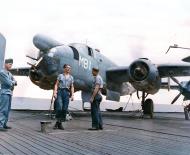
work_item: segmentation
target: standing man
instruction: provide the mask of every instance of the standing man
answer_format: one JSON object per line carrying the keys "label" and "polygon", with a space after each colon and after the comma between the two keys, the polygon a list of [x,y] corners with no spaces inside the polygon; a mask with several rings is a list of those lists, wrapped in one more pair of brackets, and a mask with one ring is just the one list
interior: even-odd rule
{"label": "standing man", "polygon": [[68,108],[69,103],[69,99],[71,96],[71,101],[75,100],[74,99],[74,84],[73,86],[74,81],[72,76],[70,74],[71,70],[71,66],[70,66],[67,64],[66,63],[63,67],[63,74],[60,74],[58,77],[54,87],[54,96],[56,100],[55,104],[56,108],[56,117],[57,121],[54,127],[54,129],[59,129],[64,130],[63,124],[61,123],[66,121],[66,116]]}
{"label": "standing man", "polygon": [[11,129],[12,128],[7,126],[7,125],[9,114],[11,107],[12,95],[14,87],[15,85],[16,87],[17,83],[10,72],[9,72],[12,67],[13,61],[13,59],[6,59],[5,62],[4,69],[0,71],[0,87],[1,85],[0,92],[0,131],[7,131],[7,129]]}
{"label": "standing man", "polygon": [[89,128],[89,130],[103,130],[103,125],[101,113],[100,108],[100,103],[102,100],[101,90],[103,87],[103,82],[102,78],[99,74],[99,69],[97,68],[93,68],[92,70],[92,74],[94,77],[93,87],[93,91],[92,95],[90,99],[91,107],[91,112],[92,124],[92,128]]}

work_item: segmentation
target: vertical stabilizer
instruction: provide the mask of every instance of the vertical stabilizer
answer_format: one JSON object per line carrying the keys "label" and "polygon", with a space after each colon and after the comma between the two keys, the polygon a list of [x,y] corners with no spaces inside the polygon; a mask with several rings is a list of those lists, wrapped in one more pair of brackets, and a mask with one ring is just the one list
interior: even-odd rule
{"label": "vertical stabilizer", "polygon": [[4,36],[0,33],[0,71],[3,67],[4,63],[5,52],[6,44],[6,40]]}

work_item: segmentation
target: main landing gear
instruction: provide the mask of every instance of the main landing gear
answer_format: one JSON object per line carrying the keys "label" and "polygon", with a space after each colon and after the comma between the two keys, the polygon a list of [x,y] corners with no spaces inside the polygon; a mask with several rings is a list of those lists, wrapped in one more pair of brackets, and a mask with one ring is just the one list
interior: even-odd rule
{"label": "main landing gear", "polygon": [[[142,93],[142,97],[141,104],[143,112],[143,118],[145,114],[146,115],[149,115],[152,120],[153,117],[154,109],[154,105],[153,100],[149,98],[147,99],[145,98],[149,95],[147,93],[143,92]],[[138,98],[140,98],[138,92],[137,93]]]}
{"label": "main landing gear", "polygon": [[189,104],[185,106],[184,109],[185,120],[189,120],[190,118],[189,119],[190,115],[190,104]]}

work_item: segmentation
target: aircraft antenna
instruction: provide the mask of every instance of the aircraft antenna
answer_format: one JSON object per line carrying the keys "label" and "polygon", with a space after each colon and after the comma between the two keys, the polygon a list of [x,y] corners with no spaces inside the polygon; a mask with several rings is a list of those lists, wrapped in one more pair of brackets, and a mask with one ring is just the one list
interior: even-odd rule
{"label": "aircraft antenna", "polygon": [[178,48],[183,49],[190,50],[190,48],[184,47],[180,47],[176,44],[172,45],[174,46],[169,46],[168,50],[166,51],[166,55],[168,53],[171,48]]}

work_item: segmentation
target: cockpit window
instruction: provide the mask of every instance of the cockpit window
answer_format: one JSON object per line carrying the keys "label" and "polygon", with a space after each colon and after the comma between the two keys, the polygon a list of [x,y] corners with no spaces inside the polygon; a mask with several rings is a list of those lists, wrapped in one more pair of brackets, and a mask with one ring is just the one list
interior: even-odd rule
{"label": "cockpit window", "polygon": [[71,46],[69,46],[73,51],[74,59],[79,60],[79,54],[76,48],[75,48]]}
{"label": "cockpit window", "polygon": [[92,48],[88,47],[88,55],[93,57],[93,52]]}

